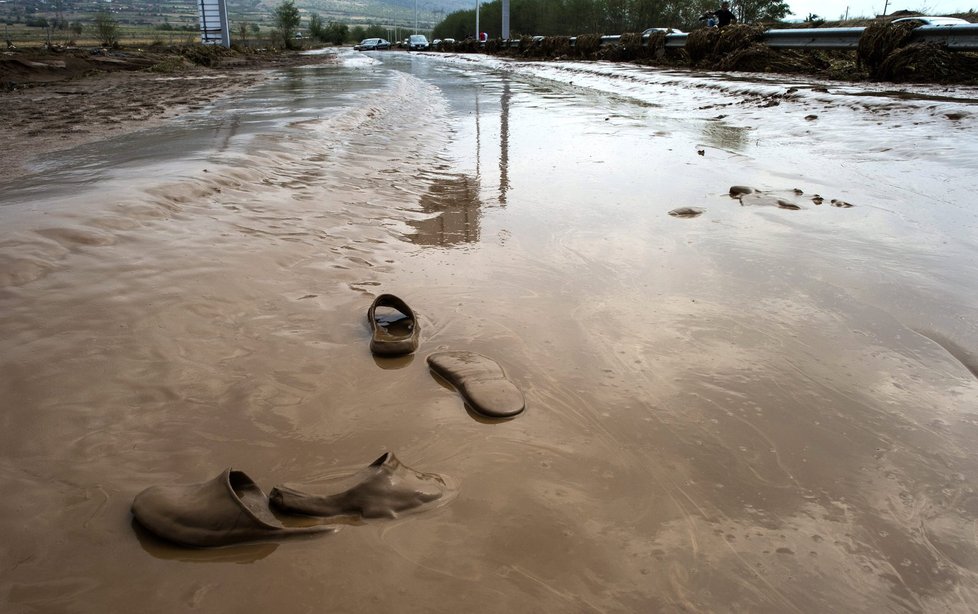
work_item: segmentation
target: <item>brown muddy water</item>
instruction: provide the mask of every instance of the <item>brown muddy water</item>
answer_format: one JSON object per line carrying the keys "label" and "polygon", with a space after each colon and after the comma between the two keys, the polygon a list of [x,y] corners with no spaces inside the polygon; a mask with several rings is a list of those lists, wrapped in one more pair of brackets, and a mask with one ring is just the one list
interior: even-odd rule
{"label": "brown muddy water", "polygon": [[[391,53],[373,59],[346,52],[338,65],[293,70],[249,92],[156,129],[67,152],[36,166],[36,175],[0,185],[0,610],[7,612],[461,612],[969,612],[978,609],[978,231],[974,192],[977,155],[975,91],[888,92],[842,85],[677,74],[595,64],[543,65]],[[147,486],[209,481],[228,467],[248,473],[266,492],[284,482],[323,492],[332,478],[359,470],[387,450],[416,470],[444,475],[456,489],[443,504],[392,519],[342,520],[338,532],[204,550],[173,546],[141,530],[129,514],[133,497]],[[440,349],[473,351],[494,358],[526,396],[526,411],[510,420],[492,422],[467,412],[455,391],[429,371],[424,358]],[[402,359],[373,358],[365,315],[374,296],[398,294],[417,312],[422,331],[418,353]],[[762,190],[733,200],[733,184]],[[668,214],[683,207],[703,210],[693,217]]]}

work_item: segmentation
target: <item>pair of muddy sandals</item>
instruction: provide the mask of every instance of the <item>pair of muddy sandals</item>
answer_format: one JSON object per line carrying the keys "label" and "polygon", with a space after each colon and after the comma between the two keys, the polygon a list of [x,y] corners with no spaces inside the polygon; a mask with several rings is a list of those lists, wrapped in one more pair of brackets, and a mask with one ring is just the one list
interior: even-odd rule
{"label": "pair of muddy sandals", "polygon": [[[403,464],[388,451],[351,479],[353,486],[332,494],[314,495],[286,486],[276,486],[268,496],[246,473],[228,468],[212,480],[198,484],[153,486],[137,494],[132,505],[132,512],[139,524],[158,536],[180,544],[201,547],[223,546],[256,540],[336,531],[327,525],[285,526],[272,510],[291,515],[322,517],[390,518],[433,502],[444,501],[449,488],[442,476],[417,472]],[[427,362],[432,370],[455,387],[471,410],[490,418],[507,418],[521,413],[525,406],[523,395],[506,377],[504,371],[495,361],[474,352],[446,351],[429,355]],[[377,356],[396,357],[412,353],[418,348],[420,328],[413,310],[401,299],[391,294],[382,294],[375,299],[367,312],[372,334],[370,348]]]}
{"label": "pair of muddy sandals", "polygon": [[[507,378],[503,368],[493,360],[478,353],[466,351],[444,351],[431,354],[426,358],[430,369],[455,387],[468,407],[474,412],[490,418],[510,418],[522,412],[526,406],[522,392]],[[419,323],[413,311],[407,303],[393,294],[382,294],[375,298],[368,311],[368,322],[371,328],[370,350],[377,356],[394,357],[413,353],[419,345],[420,331]]]}
{"label": "pair of muddy sandals", "polygon": [[337,529],[322,524],[310,526],[285,526],[272,511],[272,507],[282,514],[310,517],[394,518],[399,514],[443,499],[450,489],[442,476],[418,472],[404,465],[388,451],[351,479],[352,486],[332,494],[312,495],[284,485],[273,488],[269,496],[244,472],[226,469],[214,479],[198,484],[155,486],[145,489],[134,498],[132,512],[139,524],[158,536],[179,544],[200,547],[224,546],[251,541],[297,535],[332,532]]}

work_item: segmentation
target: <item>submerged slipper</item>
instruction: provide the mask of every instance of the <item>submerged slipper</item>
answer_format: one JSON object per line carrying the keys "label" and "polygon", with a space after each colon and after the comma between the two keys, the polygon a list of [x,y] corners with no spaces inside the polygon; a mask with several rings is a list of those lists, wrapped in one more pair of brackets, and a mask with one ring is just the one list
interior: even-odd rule
{"label": "submerged slipper", "polygon": [[449,351],[431,354],[427,359],[430,368],[439,375],[455,386],[467,405],[474,411],[487,417],[498,418],[512,417],[525,410],[525,402],[522,392],[507,378],[502,368],[492,359],[477,353],[465,351]]}
{"label": "submerged slipper", "polygon": [[359,516],[363,518],[396,518],[398,513],[410,510],[441,498],[447,489],[446,481],[438,475],[418,472],[404,465],[392,453],[387,452],[351,478],[353,486],[336,494],[322,495],[313,495],[285,486],[276,486],[270,493],[270,501],[278,508],[289,513],[313,516]]}
{"label": "submerged slipper", "polygon": [[[375,298],[368,310],[368,321],[370,325],[372,334],[370,349],[374,354],[386,356],[395,356],[409,354],[417,350],[419,339],[419,326],[413,311],[403,300],[393,294],[382,294]],[[378,308],[385,309],[379,317],[377,313]]]}
{"label": "submerged slipper", "polygon": [[213,480],[199,484],[156,486],[145,489],[135,497],[132,506],[132,513],[141,525],[158,536],[177,543],[194,546],[223,546],[242,542],[295,535],[336,531],[332,528],[323,526],[299,527],[285,527],[270,511],[266,495],[254,481],[243,472],[228,468]]}

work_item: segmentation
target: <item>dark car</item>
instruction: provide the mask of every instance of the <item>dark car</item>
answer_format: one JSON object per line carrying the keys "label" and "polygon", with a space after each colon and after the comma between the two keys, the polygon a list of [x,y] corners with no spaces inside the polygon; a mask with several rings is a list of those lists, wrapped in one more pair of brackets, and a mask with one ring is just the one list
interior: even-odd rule
{"label": "dark car", "polygon": [[409,36],[408,42],[408,50],[424,50],[428,49],[429,45],[427,38],[423,35],[414,34],[414,35]]}
{"label": "dark car", "polygon": [[383,38],[369,38],[363,40],[358,44],[354,46],[354,49],[360,51],[391,49],[391,43]]}

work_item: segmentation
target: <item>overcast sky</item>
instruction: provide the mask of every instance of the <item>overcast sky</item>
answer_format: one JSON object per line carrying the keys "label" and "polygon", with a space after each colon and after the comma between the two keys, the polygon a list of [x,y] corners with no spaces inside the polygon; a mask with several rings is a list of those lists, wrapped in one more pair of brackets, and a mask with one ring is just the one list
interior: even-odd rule
{"label": "overcast sky", "polygon": [[[810,13],[814,13],[828,20],[835,20],[844,15],[848,6],[850,18],[859,17],[871,17],[882,13],[886,0],[787,0],[787,4],[792,10],[794,16],[803,18]],[[887,7],[887,13],[905,9],[932,15],[939,15],[947,13],[964,12],[970,9],[978,9],[978,0],[897,0],[891,1]]]}

